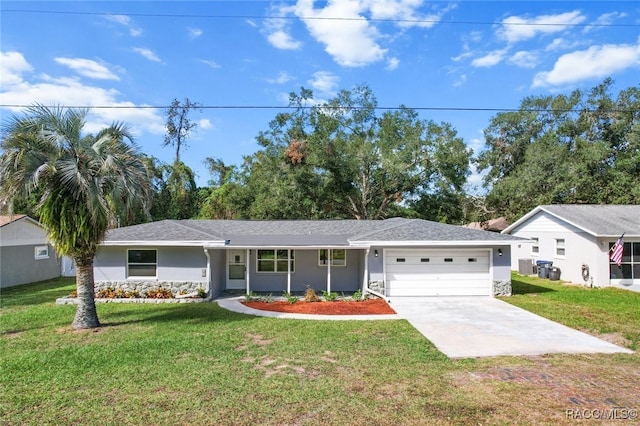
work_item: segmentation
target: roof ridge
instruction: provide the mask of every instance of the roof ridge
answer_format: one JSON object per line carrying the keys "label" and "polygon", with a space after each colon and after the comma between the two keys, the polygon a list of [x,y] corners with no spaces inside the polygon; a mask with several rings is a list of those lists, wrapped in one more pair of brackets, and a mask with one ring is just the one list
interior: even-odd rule
{"label": "roof ridge", "polygon": [[[183,223],[185,220],[184,220],[167,219],[166,221],[174,224],[175,225],[182,227],[201,234],[206,236],[209,238],[214,238],[219,240],[223,240],[225,238],[220,237],[220,236],[209,233]],[[187,219],[186,220],[191,221],[193,219]]]}
{"label": "roof ridge", "polygon": [[[396,219],[397,220],[393,221],[398,223],[389,223],[389,225],[385,227],[353,236],[348,237],[348,241],[359,240],[363,238],[380,232],[385,231],[396,228],[400,226],[415,222],[421,219],[409,219],[398,217],[394,217],[396,218],[391,218],[383,220],[382,223]],[[376,221],[372,220],[369,222],[373,223]]]}

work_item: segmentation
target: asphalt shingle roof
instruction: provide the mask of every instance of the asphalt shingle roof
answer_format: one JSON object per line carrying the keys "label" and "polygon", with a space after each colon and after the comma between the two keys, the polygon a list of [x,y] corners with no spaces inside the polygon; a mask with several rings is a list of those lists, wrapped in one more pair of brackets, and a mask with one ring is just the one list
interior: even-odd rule
{"label": "asphalt shingle roof", "polygon": [[511,232],[527,219],[540,211],[544,211],[578,227],[590,233],[595,236],[610,237],[617,237],[624,233],[628,236],[640,236],[640,205],[577,205],[559,204],[557,205],[543,205],[539,206],[507,228],[507,232]]}
{"label": "asphalt shingle roof", "polygon": [[319,246],[324,245],[349,246],[351,242],[401,241],[473,241],[502,242],[519,240],[514,237],[506,235],[416,219],[393,218],[385,220],[283,220],[261,221],[225,220],[166,220],[110,230],[105,237],[105,243],[132,242],[215,242],[219,243],[228,240],[228,246]]}

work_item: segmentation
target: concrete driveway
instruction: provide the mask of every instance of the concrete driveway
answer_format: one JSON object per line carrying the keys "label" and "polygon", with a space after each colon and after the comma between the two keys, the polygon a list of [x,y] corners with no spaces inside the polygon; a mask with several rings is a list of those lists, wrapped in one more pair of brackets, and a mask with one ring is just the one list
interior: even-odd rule
{"label": "concrete driveway", "polygon": [[555,353],[632,353],[634,352],[541,317],[497,299],[486,297],[397,297],[390,300],[390,304],[400,317],[407,320],[442,352],[451,358],[460,358],[514,355],[537,355]]}

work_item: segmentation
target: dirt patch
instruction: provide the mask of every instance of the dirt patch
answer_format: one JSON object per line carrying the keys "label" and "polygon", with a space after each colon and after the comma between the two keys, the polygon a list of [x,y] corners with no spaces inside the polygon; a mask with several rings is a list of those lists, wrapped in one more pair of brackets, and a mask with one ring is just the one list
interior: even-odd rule
{"label": "dirt patch", "polygon": [[566,356],[531,358],[528,365],[499,365],[484,369],[451,375],[453,385],[472,393],[485,393],[496,399],[495,404],[517,391],[518,399],[511,402],[513,407],[523,411],[531,419],[539,415],[548,421],[552,418],[559,420],[567,420],[567,416],[577,410],[593,409],[608,410],[621,407],[636,410],[640,403],[637,391],[637,385],[640,381],[640,368],[634,363],[622,366],[609,364],[607,356],[581,357],[570,357]]}
{"label": "dirt patch", "polygon": [[393,314],[397,313],[382,299],[377,298],[360,301],[342,301],[325,302],[307,302],[301,301],[291,304],[286,301],[279,301],[267,302],[261,301],[241,302],[246,306],[255,309],[275,312],[313,314],[324,315],[372,315]]}

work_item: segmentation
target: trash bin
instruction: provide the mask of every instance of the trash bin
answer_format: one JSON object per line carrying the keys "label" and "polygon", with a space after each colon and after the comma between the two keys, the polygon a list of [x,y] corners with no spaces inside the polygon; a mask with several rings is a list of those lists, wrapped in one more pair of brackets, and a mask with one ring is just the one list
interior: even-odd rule
{"label": "trash bin", "polygon": [[552,267],[548,269],[548,276],[550,280],[554,281],[558,281],[560,278],[561,272],[560,268],[556,267]]}
{"label": "trash bin", "polygon": [[553,261],[539,260],[536,263],[538,270],[538,277],[541,278],[549,278],[549,271],[553,264]]}

